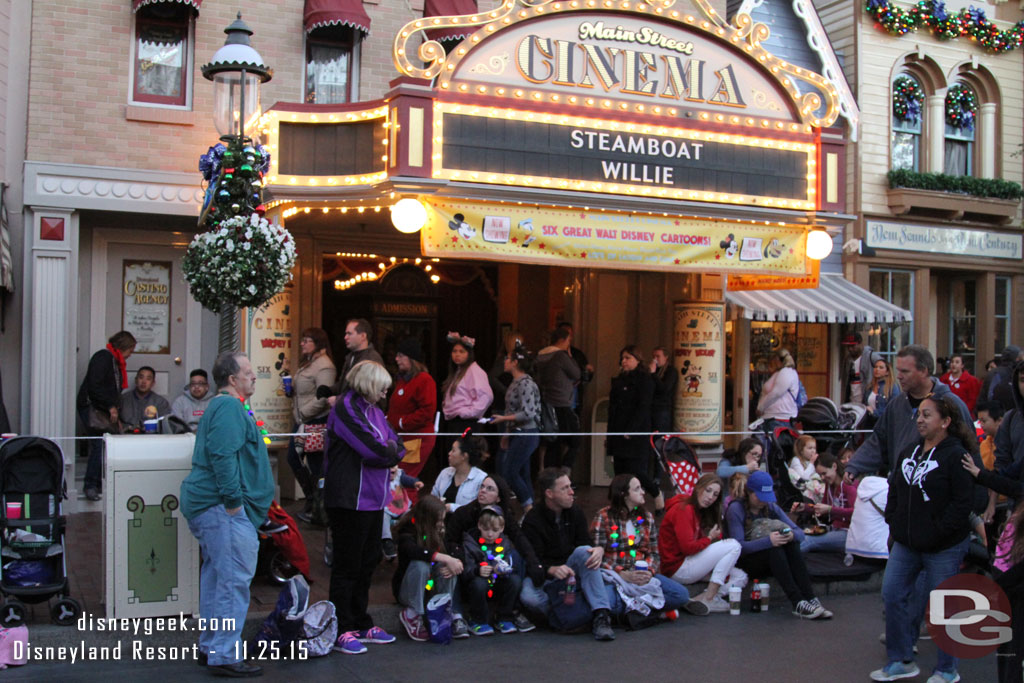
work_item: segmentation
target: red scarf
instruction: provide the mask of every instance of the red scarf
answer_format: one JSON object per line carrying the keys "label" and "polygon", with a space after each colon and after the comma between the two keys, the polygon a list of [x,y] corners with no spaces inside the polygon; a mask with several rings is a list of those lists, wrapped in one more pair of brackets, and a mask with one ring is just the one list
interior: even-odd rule
{"label": "red scarf", "polygon": [[117,362],[121,377],[121,389],[127,389],[128,387],[126,368],[126,362],[120,350],[108,343],[106,347],[113,355],[116,362]]}

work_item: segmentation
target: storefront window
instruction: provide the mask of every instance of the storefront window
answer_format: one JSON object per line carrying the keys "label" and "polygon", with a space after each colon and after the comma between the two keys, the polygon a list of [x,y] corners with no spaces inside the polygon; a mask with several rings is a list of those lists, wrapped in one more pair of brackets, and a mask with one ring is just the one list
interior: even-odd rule
{"label": "storefront window", "polygon": [[135,39],[132,101],[159,104],[183,106],[187,104],[187,80],[191,58],[190,29],[193,13],[187,5],[175,3],[155,3],[141,7],[135,15]]}
{"label": "storefront window", "polygon": [[335,25],[315,29],[308,36],[306,50],[306,74],[305,103],[328,104],[346,103],[351,100],[351,78],[353,70],[354,49],[360,34],[353,27]]}
{"label": "storefront window", "polygon": [[993,355],[998,356],[1006,346],[1010,344],[1009,329],[1010,331],[1011,281],[1010,277],[996,277],[995,290],[995,334]]}
{"label": "storefront window", "polygon": [[975,342],[976,328],[976,281],[973,279],[953,280],[950,287],[950,355],[959,355],[963,357],[964,365],[967,370],[973,373],[975,369],[975,362],[976,346]]}
{"label": "storefront window", "polygon": [[[913,310],[913,271],[879,269],[871,269],[869,277],[869,290],[877,296],[906,310]],[[870,329],[868,335],[868,344],[888,359],[891,363],[896,352],[904,346],[913,342],[913,328],[911,322],[896,324],[876,323]]]}
{"label": "storefront window", "polygon": [[809,397],[828,395],[828,325],[823,323],[761,322],[751,321],[751,342],[750,413],[748,417],[751,422],[756,418],[756,407],[763,385],[770,377],[769,359],[773,353],[783,348],[790,351],[796,363],[796,369]]}

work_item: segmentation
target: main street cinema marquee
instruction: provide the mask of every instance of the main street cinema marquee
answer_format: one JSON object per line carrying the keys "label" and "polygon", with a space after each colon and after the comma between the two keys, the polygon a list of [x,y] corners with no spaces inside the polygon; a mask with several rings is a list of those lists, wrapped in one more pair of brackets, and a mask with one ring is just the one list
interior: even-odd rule
{"label": "main street cinema marquee", "polygon": [[[468,15],[417,19],[404,26],[393,41],[396,68],[408,77],[383,101],[330,110],[307,105],[276,105],[263,120],[275,158],[269,179],[275,197],[286,197],[288,187],[367,188],[423,177],[423,192],[400,191],[418,196],[432,211],[421,241],[425,255],[539,261],[529,248],[495,239],[520,227],[503,228],[514,216],[478,202],[452,205],[459,186],[478,188],[463,197],[488,198],[479,192],[480,185],[559,191],[557,205],[583,207],[591,194],[686,201],[689,213],[705,213],[692,231],[685,216],[678,234],[702,234],[701,244],[685,244],[670,234],[680,221],[666,221],[654,230],[659,247],[702,247],[705,253],[702,270],[728,262],[753,267],[753,259],[731,258],[743,250],[742,224],[758,226],[749,244],[775,245],[761,250],[761,268],[787,275],[808,270],[804,253],[806,227],[786,224],[777,215],[813,212],[840,202],[837,154],[824,163],[819,132],[837,119],[841,97],[831,80],[777,58],[760,46],[770,31],[741,14],[730,25],[704,0],[571,0],[506,0],[497,10]],[[715,210],[694,211],[694,202],[764,208],[757,221],[733,221],[714,230]],[[666,258],[636,257],[636,268],[680,268],[703,260],[681,252]],[[358,141],[300,129],[311,126],[365,128]],[[540,211],[533,218],[540,238],[544,221],[564,234],[572,221]],[[426,38],[431,29],[466,35],[447,52],[439,42]],[[360,162],[331,160],[339,148],[369,150]],[[601,251],[597,244],[562,249],[562,259]],[[430,199],[439,181],[448,184],[443,198]],[[623,200],[624,216],[639,209],[635,200]],[[822,173],[829,173],[827,197],[822,197]],[[468,215],[491,223],[471,224]],[[609,261],[587,265],[616,267]]]}

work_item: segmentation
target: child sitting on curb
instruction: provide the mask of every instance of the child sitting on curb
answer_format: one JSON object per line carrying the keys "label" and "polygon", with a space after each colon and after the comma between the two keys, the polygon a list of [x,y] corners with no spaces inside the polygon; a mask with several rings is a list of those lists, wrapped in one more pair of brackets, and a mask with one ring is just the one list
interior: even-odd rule
{"label": "child sitting on curb", "polygon": [[494,504],[481,509],[476,528],[464,534],[463,543],[464,558],[462,578],[468,595],[471,620],[469,627],[470,633],[480,636],[492,635],[496,630],[491,625],[488,602],[491,597],[497,601],[497,630],[504,634],[517,632],[514,612],[523,581],[523,560],[509,539],[504,538],[505,522],[503,510]]}

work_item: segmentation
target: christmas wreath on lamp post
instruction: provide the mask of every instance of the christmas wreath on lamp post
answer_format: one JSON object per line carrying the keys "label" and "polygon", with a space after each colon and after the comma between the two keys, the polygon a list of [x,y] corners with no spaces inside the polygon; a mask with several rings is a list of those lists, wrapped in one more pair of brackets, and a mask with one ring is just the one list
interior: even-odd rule
{"label": "christmas wreath on lamp post", "polygon": [[214,120],[223,144],[217,144],[199,159],[199,167],[207,186],[198,226],[206,230],[196,235],[189,246],[183,261],[183,271],[193,297],[205,307],[222,315],[221,350],[235,347],[237,332],[236,307],[260,307],[282,290],[290,279],[296,256],[294,239],[286,229],[265,219],[262,200],[263,178],[270,165],[270,153],[262,146],[254,143],[249,135],[259,114],[259,84],[270,80],[272,73],[248,41],[252,32],[239,15],[225,31],[228,37],[211,62],[201,68],[205,77],[214,82]]}

